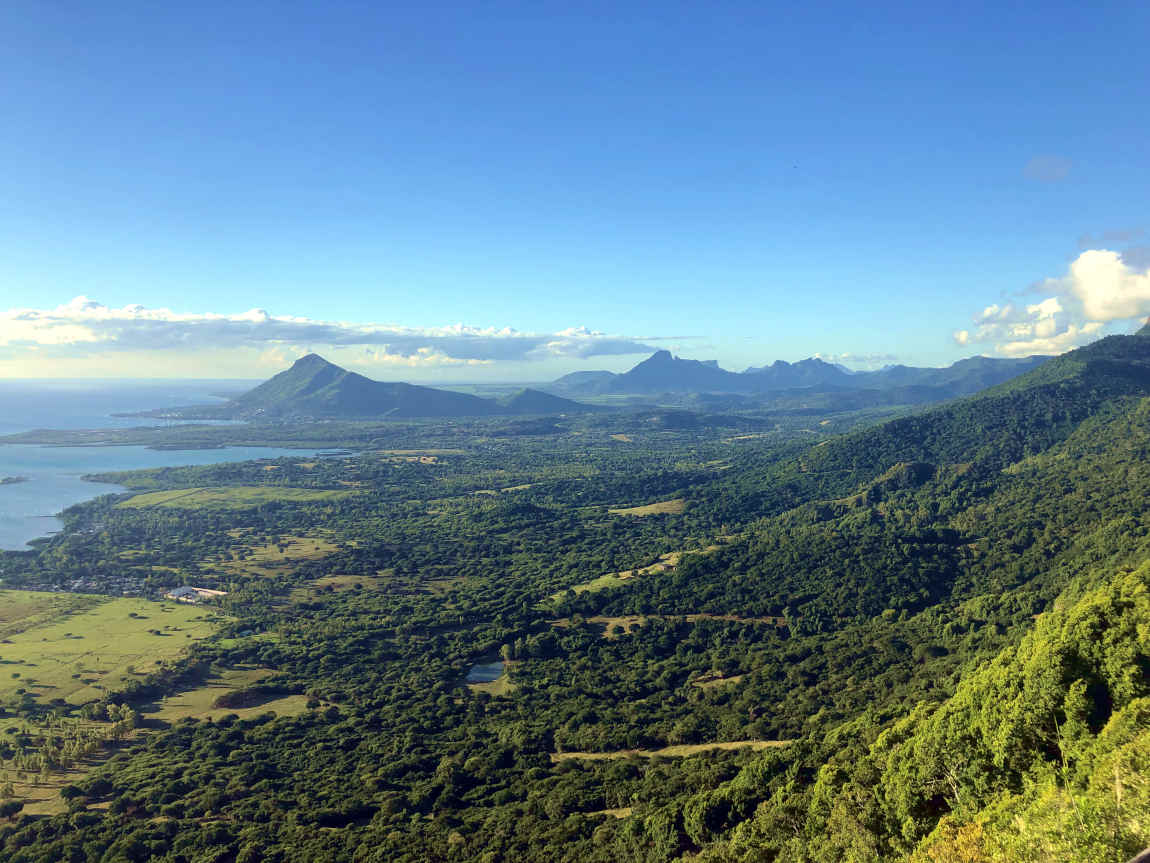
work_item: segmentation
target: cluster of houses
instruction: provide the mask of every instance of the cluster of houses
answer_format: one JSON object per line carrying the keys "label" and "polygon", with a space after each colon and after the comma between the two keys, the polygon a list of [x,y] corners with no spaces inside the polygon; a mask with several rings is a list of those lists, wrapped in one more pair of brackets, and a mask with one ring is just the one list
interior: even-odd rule
{"label": "cluster of houses", "polygon": [[191,586],[180,586],[166,593],[164,598],[182,602],[195,604],[202,600],[214,598],[226,595],[226,591],[215,590],[211,589]]}
{"label": "cluster of houses", "polygon": [[[106,577],[98,579],[83,578],[64,582],[36,582],[19,584],[19,589],[35,591],[85,593],[94,593],[114,596],[133,597],[146,597],[152,592],[143,587],[138,579],[127,577]],[[225,591],[185,585],[172,589],[164,594],[163,598],[192,604],[227,595]],[[0,577],[0,586],[5,580]]]}

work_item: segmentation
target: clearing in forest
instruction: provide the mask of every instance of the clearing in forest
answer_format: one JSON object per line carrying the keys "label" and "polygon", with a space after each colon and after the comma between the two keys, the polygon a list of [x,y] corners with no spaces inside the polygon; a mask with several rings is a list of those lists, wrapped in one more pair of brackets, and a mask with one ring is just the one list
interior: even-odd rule
{"label": "clearing in forest", "polygon": [[[662,574],[672,571],[679,563],[684,555],[697,554],[708,554],[721,549],[722,545],[714,544],[702,549],[672,552],[661,554],[656,562],[646,566],[605,574],[589,581],[570,587],[575,593],[592,592],[621,586],[630,580],[639,577]],[[551,595],[546,602],[553,602],[562,598],[567,590],[562,590]]]}
{"label": "clearing in forest", "polygon": [[[234,572],[267,576],[280,574],[294,562],[304,560],[316,560],[338,551],[340,547],[327,536],[319,533],[308,535],[286,535],[277,537],[273,540],[259,545],[252,545],[235,552],[235,559],[223,561],[222,566]],[[241,535],[232,532],[237,539]]]}
{"label": "clearing in forest", "polygon": [[155,704],[143,707],[141,713],[145,720],[158,720],[167,724],[173,724],[185,718],[193,718],[202,720],[217,719],[233,713],[243,720],[271,711],[280,716],[295,716],[305,712],[308,699],[305,695],[293,694],[285,695],[253,689],[273,675],[273,671],[266,668],[248,667],[231,669],[207,678],[200,687],[165,697]]}
{"label": "clearing in forest", "polygon": [[[283,695],[270,688],[261,690],[258,686],[274,674],[269,668],[241,667],[206,676],[201,685],[152,703],[132,705],[139,711],[139,724],[122,736],[118,747],[108,748],[106,734],[112,726],[112,722],[74,719],[55,720],[52,725],[11,717],[0,720],[0,726],[6,731],[13,729],[21,735],[34,741],[46,734],[66,738],[71,734],[95,733],[96,739],[105,741],[93,751],[79,757],[66,768],[55,768],[38,772],[26,769],[15,761],[0,760],[0,781],[12,783],[13,797],[24,802],[23,814],[52,815],[67,811],[67,803],[59,796],[63,786],[80,783],[92,769],[107,761],[116,752],[142,743],[156,730],[189,718],[211,721],[231,714],[245,720],[271,711],[280,716],[296,716],[307,710],[308,696],[295,694]],[[104,808],[100,803],[91,808]]]}
{"label": "clearing in forest", "polygon": [[142,493],[120,503],[121,508],[141,508],[155,506],[190,509],[214,508],[219,509],[237,509],[250,508],[271,502],[311,502],[344,498],[356,493],[348,490],[331,490],[270,486],[229,486],[179,489]]}
{"label": "clearing in forest", "polygon": [[[644,626],[652,620],[679,620],[691,623],[707,620],[713,620],[737,623],[769,625],[778,628],[786,628],[786,618],[774,616],[746,617],[735,615],[697,613],[681,615],[635,615],[613,616],[593,616],[585,619],[585,623],[603,626],[602,637],[611,640],[627,634],[631,629]],[[570,626],[570,620],[560,619],[549,622],[554,628],[566,628]]]}
{"label": "clearing in forest", "polygon": [[416,457],[425,456],[467,456],[467,450],[373,450],[376,456],[412,456]]}
{"label": "clearing in forest", "polygon": [[685,499],[677,498],[641,506],[609,509],[609,514],[639,517],[664,514],[681,514],[685,508]]}
{"label": "clearing in forest", "polygon": [[[76,705],[94,701],[155,669],[159,664],[183,653],[191,644],[214,633],[223,618],[209,609],[181,603],[163,603],[133,598],[117,599],[61,594],[2,591],[0,602],[5,606],[6,632],[0,644],[0,701],[28,693],[44,703],[59,698]],[[12,608],[27,609],[26,626],[13,617]],[[55,613],[43,606],[41,597],[56,597]],[[73,598],[85,601],[86,605],[73,604]]]}
{"label": "clearing in forest", "polygon": [[295,603],[312,601],[327,593],[338,593],[350,590],[373,591],[380,590],[383,586],[385,580],[377,576],[351,575],[332,575],[318,578],[301,587],[292,590],[290,600]]}
{"label": "clearing in forest", "polygon": [[[634,578],[643,576],[661,574],[671,571],[681,559],[683,552],[672,552],[661,555],[656,562],[647,566],[602,575],[590,581],[571,587],[576,594],[586,592],[593,592],[619,586]],[[550,600],[556,600],[562,598],[566,591],[559,591],[551,596]]]}
{"label": "clearing in forest", "polygon": [[690,685],[703,689],[709,689],[740,682],[745,678],[746,674],[741,674],[725,677],[716,672],[710,672],[699,677],[692,681]]}
{"label": "clearing in forest", "polygon": [[498,678],[492,681],[472,683],[467,683],[466,686],[474,693],[486,693],[493,696],[499,696],[508,695],[514,688],[514,684],[512,683],[508,674],[506,672]]}
{"label": "clearing in forest", "polygon": [[563,752],[551,753],[550,758],[553,763],[569,760],[616,760],[634,757],[646,758],[665,757],[688,757],[709,751],[746,749],[755,750],[788,746],[793,741],[778,741],[750,740],[713,743],[672,745],[658,749],[632,749],[609,752]]}

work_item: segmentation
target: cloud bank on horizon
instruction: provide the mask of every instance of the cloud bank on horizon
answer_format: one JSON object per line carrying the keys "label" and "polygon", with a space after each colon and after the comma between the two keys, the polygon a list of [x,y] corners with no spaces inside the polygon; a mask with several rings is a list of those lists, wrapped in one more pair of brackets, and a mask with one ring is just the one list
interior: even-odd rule
{"label": "cloud bank on horizon", "polygon": [[352,348],[359,364],[422,367],[482,365],[504,362],[533,362],[554,359],[581,359],[649,353],[656,349],[642,340],[576,327],[550,333],[528,333],[509,328],[483,328],[464,325],[419,328],[384,324],[337,322],[290,316],[275,316],[260,308],[234,315],[211,313],[182,313],[135,304],[114,309],[83,296],[52,309],[15,308],[0,312],[0,359],[21,355],[57,361],[120,355],[194,353],[244,349],[255,351],[266,364],[279,364],[314,350],[328,350],[345,355]]}
{"label": "cloud bank on horizon", "polygon": [[989,344],[997,354],[1014,357],[1036,354],[1057,354],[1085,344],[1102,336],[1108,325],[1140,319],[1150,315],[1150,267],[1140,269],[1142,261],[1135,256],[1105,249],[1089,249],[1081,253],[1070,265],[1065,275],[1040,282],[1031,289],[1046,298],[1034,303],[1024,304],[1010,302],[990,305],[974,316],[974,328],[954,331],[953,338],[959,346]]}

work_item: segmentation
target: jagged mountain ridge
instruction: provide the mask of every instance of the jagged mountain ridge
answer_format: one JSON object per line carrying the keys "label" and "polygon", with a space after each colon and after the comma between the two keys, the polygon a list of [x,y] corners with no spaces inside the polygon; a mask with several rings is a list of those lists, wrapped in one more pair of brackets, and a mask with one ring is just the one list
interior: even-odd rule
{"label": "jagged mountain ridge", "polygon": [[[662,349],[626,372],[619,374],[604,371],[575,373],[558,378],[547,388],[553,393],[569,396],[588,396],[618,394],[650,395],[664,393],[724,393],[750,395],[775,394],[791,390],[805,390],[810,392],[867,391],[886,393],[902,389],[896,396],[907,403],[922,403],[971,394],[1010,379],[1042,364],[1049,357],[1003,358],[972,357],[943,368],[925,368],[895,365],[877,371],[853,372],[818,358],[811,358],[794,363],[780,360],[768,365],[749,368],[740,373],[721,369],[716,362],[682,359]],[[875,397],[876,404],[888,400]]]}

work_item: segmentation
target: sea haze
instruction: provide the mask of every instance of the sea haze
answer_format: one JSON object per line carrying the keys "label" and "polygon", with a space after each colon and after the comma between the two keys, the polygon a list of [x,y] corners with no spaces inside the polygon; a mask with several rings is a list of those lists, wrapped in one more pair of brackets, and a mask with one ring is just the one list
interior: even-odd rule
{"label": "sea haze", "polygon": [[[138,446],[94,447],[47,447],[24,445],[0,445],[0,477],[26,477],[27,482],[0,485],[0,549],[24,550],[30,540],[57,532],[62,525],[56,514],[74,504],[123,489],[117,486],[84,481],[81,476],[98,472],[182,465],[195,465],[302,454],[306,451],[263,447],[232,447],[210,450],[153,450]],[[251,385],[235,381],[124,382],[34,381],[0,381],[0,435],[43,429],[109,428],[159,424],[154,420],[110,416],[114,413],[137,411],[153,408],[210,403],[224,395],[242,391]]]}
{"label": "sea haze", "polygon": [[0,380],[0,436],[40,429],[110,428],[161,424],[157,421],[112,415],[153,409],[217,403],[225,398],[239,394],[254,386],[256,382],[231,380],[130,381],[126,380]]}

